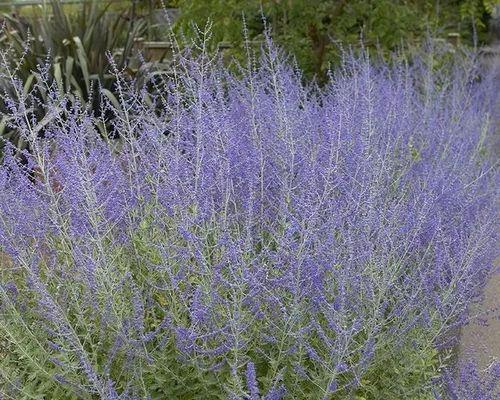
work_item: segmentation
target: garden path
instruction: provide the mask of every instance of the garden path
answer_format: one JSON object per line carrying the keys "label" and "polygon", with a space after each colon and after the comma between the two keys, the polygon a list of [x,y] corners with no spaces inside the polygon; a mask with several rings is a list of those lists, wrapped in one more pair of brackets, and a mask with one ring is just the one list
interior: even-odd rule
{"label": "garden path", "polygon": [[500,363],[500,273],[496,273],[490,280],[485,289],[483,302],[472,310],[473,315],[484,315],[484,318],[480,317],[479,322],[473,322],[466,326],[462,331],[459,348],[459,359],[465,361],[471,359],[477,363],[480,370],[485,370],[496,361]]}
{"label": "garden path", "polygon": [[[472,310],[472,315],[480,315],[485,317],[478,320],[482,322],[474,322],[465,327],[462,331],[459,346],[459,359],[464,360],[472,359],[476,361],[481,371],[485,370],[495,361],[500,362],[500,263],[500,259],[497,259],[496,265],[499,269],[492,277],[485,288],[483,301]],[[496,77],[498,86],[500,86],[500,41],[497,41],[494,45],[488,48],[486,53],[487,63],[496,70]],[[500,96],[498,94],[496,112],[494,116],[500,123]],[[500,130],[496,133],[500,136]]]}

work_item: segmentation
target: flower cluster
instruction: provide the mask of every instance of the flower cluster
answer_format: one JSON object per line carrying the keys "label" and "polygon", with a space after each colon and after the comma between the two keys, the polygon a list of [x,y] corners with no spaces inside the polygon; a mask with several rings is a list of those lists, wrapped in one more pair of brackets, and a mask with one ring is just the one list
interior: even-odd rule
{"label": "flower cluster", "polygon": [[0,393],[19,399],[51,394],[52,398],[151,399],[197,398],[272,399],[414,398],[430,398],[457,330],[467,319],[467,308],[478,296],[492,269],[498,237],[495,225],[498,170],[491,153],[495,148],[495,104],[499,83],[460,63],[442,73],[423,62],[390,65],[373,62],[367,57],[347,57],[343,67],[332,72],[328,85],[304,84],[301,76],[271,44],[263,57],[232,74],[207,55],[180,55],[174,73],[145,82],[158,90],[138,90],[123,78],[118,78],[119,101],[105,103],[115,134],[109,136],[103,123],[55,88],[50,88],[43,121],[30,113],[30,92],[8,100],[11,122],[30,145],[20,156],[12,148],[6,152],[0,173]]}

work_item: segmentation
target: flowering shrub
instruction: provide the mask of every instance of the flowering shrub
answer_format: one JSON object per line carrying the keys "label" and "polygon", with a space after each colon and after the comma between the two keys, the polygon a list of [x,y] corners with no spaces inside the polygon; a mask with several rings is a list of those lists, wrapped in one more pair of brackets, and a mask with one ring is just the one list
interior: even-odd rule
{"label": "flowering shrub", "polygon": [[[472,360],[460,361],[455,376],[449,371],[443,372],[442,380],[445,385],[447,396],[453,400],[467,400],[471,399],[478,400],[492,400],[497,399],[500,395],[500,362],[493,362],[485,371],[480,371],[476,363]],[[440,400],[443,398],[440,394],[436,394],[436,400]]]}
{"label": "flowering shrub", "polygon": [[495,203],[497,170],[493,158],[495,81],[477,77],[470,68],[457,66],[449,75],[432,72],[423,64],[387,66],[374,64],[366,57],[348,58],[324,88],[301,84],[301,74],[291,68],[272,44],[258,64],[251,61],[236,77],[205,55],[179,57],[176,70],[156,96],[130,89],[135,85],[120,78],[120,101],[106,104],[121,139],[113,141],[101,138],[94,117],[53,88],[45,106],[47,118],[37,123],[31,117],[29,92],[8,100],[12,123],[31,145],[21,159],[9,150],[0,169],[0,352],[0,392],[13,398],[116,399],[432,399],[445,385],[436,387],[457,327],[466,321],[468,304],[475,300],[492,269],[497,240]]}

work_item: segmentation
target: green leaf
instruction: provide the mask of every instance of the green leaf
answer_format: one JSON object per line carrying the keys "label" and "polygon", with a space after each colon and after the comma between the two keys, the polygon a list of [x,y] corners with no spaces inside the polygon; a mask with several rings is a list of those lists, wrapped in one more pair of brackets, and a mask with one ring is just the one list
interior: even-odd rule
{"label": "green leaf", "polygon": [[64,92],[64,88],[62,78],[62,73],[61,66],[60,62],[58,62],[54,64],[54,78],[58,87],[58,89],[61,94]]}
{"label": "green leaf", "polygon": [[31,74],[27,79],[24,84],[23,89],[23,94],[25,97],[28,93],[33,83],[34,78],[35,78],[34,74]]}
{"label": "green leaf", "polygon": [[65,83],[67,91],[70,88],[74,62],[74,58],[70,56],[69,55],[66,59],[65,64]]}
{"label": "green leaf", "polygon": [[110,91],[107,89],[103,88],[102,90],[101,88],[101,93],[104,94],[105,97],[107,97],[115,108],[115,109],[119,111],[123,111],[118,100],[114,94]]}
{"label": "green leaf", "polygon": [[80,67],[82,71],[87,92],[87,95],[90,91],[90,76],[88,66],[88,59],[85,50],[81,41],[79,37],[75,36],[74,35],[73,40],[77,48],[77,54]]}

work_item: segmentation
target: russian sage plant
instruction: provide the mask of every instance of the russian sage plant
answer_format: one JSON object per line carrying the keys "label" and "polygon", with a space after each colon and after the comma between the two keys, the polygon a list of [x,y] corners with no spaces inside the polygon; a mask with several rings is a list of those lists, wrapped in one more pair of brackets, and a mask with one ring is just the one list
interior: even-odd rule
{"label": "russian sage plant", "polygon": [[442,375],[441,380],[445,388],[446,397],[436,392],[435,400],[440,400],[444,398],[450,398],[454,400],[466,400],[470,399],[483,400],[494,400],[500,396],[500,363],[497,361],[490,364],[485,370],[481,370],[475,362],[471,360],[461,361],[455,367],[456,372],[445,370]]}
{"label": "russian sage plant", "polygon": [[467,322],[469,305],[479,297],[497,254],[498,167],[494,156],[498,81],[462,62],[440,74],[422,63],[388,65],[371,61],[367,55],[346,58],[342,68],[332,71],[328,85],[303,84],[302,76],[271,43],[261,58],[231,73],[203,52],[179,55],[172,75],[146,83],[160,89],[151,94],[118,75],[118,102],[103,101],[119,139],[102,138],[94,116],[51,86],[43,121],[37,121],[29,104],[35,101],[13,76],[16,97],[6,98],[10,122],[31,146],[20,154],[8,146],[0,174],[0,391],[5,398],[104,399],[431,399],[448,395],[442,374],[450,362],[450,349],[459,327]]}

